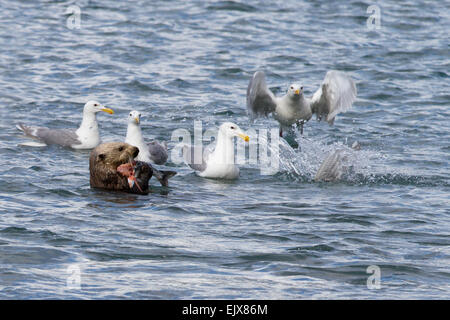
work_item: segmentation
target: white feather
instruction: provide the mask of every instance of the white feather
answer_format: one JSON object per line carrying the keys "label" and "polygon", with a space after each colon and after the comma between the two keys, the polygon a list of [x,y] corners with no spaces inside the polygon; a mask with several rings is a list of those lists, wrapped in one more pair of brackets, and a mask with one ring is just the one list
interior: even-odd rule
{"label": "white feather", "polygon": [[357,94],[356,86],[352,78],[342,72],[333,70],[332,71],[328,71],[319,89],[314,94],[311,100],[311,109],[320,116],[323,114],[327,114],[327,122],[332,123],[337,114],[347,111],[351,108]]}

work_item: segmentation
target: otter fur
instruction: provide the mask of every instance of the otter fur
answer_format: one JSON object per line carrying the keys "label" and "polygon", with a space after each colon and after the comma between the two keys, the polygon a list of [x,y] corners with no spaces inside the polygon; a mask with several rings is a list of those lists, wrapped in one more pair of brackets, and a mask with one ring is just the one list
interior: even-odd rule
{"label": "otter fur", "polygon": [[[160,171],[154,168],[149,163],[133,160],[140,153],[138,148],[122,142],[110,142],[101,144],[91,151],[89,163],[90,177],[90,184],[91,188],[98,188],[110,190],[122,191],[131,193],[148,194],[149,179],[154,175],[158,179],[162,186],[168,186],[168,179],[177,173],[173,171]],[[117,168],[125,164],[130,164],[134,175],[133,180],[137,183],[130,183],[130,179],[122,173],[124,171]]]}

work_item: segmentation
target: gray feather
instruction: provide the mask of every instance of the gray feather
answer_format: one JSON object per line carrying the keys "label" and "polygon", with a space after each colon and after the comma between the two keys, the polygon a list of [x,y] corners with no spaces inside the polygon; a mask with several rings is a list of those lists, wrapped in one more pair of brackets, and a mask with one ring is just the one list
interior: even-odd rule
{"label": "gray feather", "polygon": [[[207,165],[206,161],[205,160],[205,156],[201,153],[201,149],[197,149],[196,148],[195,146],[189,146],[185,145],[184,147],[183,145],[183,156],[186,163],[186,164],[190,166],[193,170],[202,172],[206,169]],[[195,151],[197,150],[198,152],[197,158],[195,156]],[[201,159],[196,159],[200,156],[201,156]]]}
{"label": "gray feather", "polygon": [[344,173],[343,160],[344,162],[344,150],[336,150],[328,155],[323,162],[318,170],[314,179],[316,182],[321,181],[336,181],[340,179]]}
{"label": "gray feather", "polygon": [[22,124],[18,124],[18,128],[22,131],[28,136],[42,141],[47,144],[55,144],[60,145],[65,147],[69,147],[75,145],[81,144],[76,133],[76,130],[70,129],[51,129],[44,127],[26,126]]}
{"label": "gray feather", "polygon": [[260,71],[256,71],[249,83],[247,90],[247,109],[250,117],[253,119],[259,116],[267,116],[271,113],[275,111],[276,105],[275,98],[273,94],[268,88],[266,84],[264,72]]}
{"label": "gray feather", "polygon": [[151,160],[156,164],[161,165],[162,165],[167,162],[168,156],[167,149],[167,145],[165,144],[162,145],[156,141],[151,141],[148,145]]}

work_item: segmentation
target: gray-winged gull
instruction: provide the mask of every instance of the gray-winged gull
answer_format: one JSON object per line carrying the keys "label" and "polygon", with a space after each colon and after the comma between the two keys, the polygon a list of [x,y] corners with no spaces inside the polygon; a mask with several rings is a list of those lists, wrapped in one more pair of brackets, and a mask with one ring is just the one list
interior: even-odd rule
{"label": "gray-winged gull", "polygon": [[183,146],[183,154],[185,161],[191,168],[195,170],[197,175],[208,178],[227,179],[237,179],[239,176],[239,167],[235,164],[234,153],[234,137],[239,137],[248,143],[249,137],[235,124],[230,122],[226,122],[219,127],[215,150],[210,150],[206,149],[200,156],[201,158],[198,162],[195,156],[195,146]]}
{"label": "gray-winged gull", "polygon": [[328,71],[320,87],[310,99],[306,98],[303,93],[303,85],[295,83],[290,85],[286,95],[279,97],[275,97],[273,93],[269,90],[266,84],[264,72],[260,71],[255,72],[249,83],[247,90],[247,107],[249,115],[253,121],[257,116],[268,116],[271,112],[274,118],[280,123],[280,135],[281,137],[283,128],[288,128],[295,124],[303,131],[303,124],[310,119],[314,112],[319,120],[325,119],[331,126],[334,122],[336,115],[349,109],[356,98],[357,93],[356,86],[352,78],[340,71]]}
{"label": "gray-winged gull", "polygon": [[[349,165],[348,161],[351,154],[348,150],[341,148],[329,153],[322,163],[317,172],[313,180],[317,182],[322,181],[337,181],[341,179],[349,170]],[[359,143],[356,140],[351,147],[354,150],[360,150],[361,148]]]}
{"label": "gray-winged gull", "polygon": [[125,142],[132,145],[137,147],[139,149],[139,153],[135,160],[149,162],[153,164],[161,165],[165,164],[168,158],[167,145],[164,141],[162,144],[155,140],[152,141],[147,144],[144,140],[140,126],[141,112],[133,110],[129,113],[128,118],[128,124],[126,137]]}
{"label": "gray-winged gull", "polygon": [[23,132],[29,137],[38,140],[40,143],[30,144],[25,143],[24,145],[35,146],[44,146],[52,144],[60,145],[64,147],[70,147],[76,149],[92,149],[101,143],[96,115],[99,111],[102,111],[113,115],[114,111],[104,106],[96,101],[89,101],[84,105],[82,123],[78,129],[52,129],[45,127],[31,126],[27,126],[21,123],[17,124],[17,128]]}

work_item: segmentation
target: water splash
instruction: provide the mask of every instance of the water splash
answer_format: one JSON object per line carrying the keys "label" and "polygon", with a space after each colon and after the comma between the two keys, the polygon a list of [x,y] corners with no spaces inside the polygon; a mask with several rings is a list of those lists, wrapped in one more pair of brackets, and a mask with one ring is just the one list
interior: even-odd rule
{"label": "water splash", "polygon": [[[361,184],[392,184],[424,186],[450,186],[447,177],[441,176],[424,176],[413,173],[406,167],[394,167],[385,165],[390,162],[389,155],[363,147],[359,150],[353,149],[348,141],[337,141],[330,143],[320,140],[312,140],[297,133],[293,144],[298,144],[298,147],[292,147],[288,141],[283,138],[279,139],[279,152],[278,156],[279,164],[279,171],[275,174],[282,179],[291,180],[301,182],[313,182],[316,175],[320,167],[327,157],[334,155],[339,163],[342,174],[337,180],[341,182]],[[274,151],[268,143],[270,153]]]}
{"label": "water splash", "polygon": [[[297,148],[293,147],[284,138],[280,139],[278,159],[279,163],[279,172],[276,174],[289,180],[295,180],[305,182],[309,182],[313,181],[321,165],[329,155],[337,154],[340,167],[343,173],[339,180],[355,182],[360,181],[361,177],[370,177],[377,174],[386,174],[383,171],[382,160],[387,157],[379,152],[366,149],[360,150],[356,150],[350,147],[346,141],[338,141],[331,143],[319,140],[312,140],[297,133],[295,137],[295,144],[299,144]],[[272,145],[268,144],[270,152],[275,152]]]}

